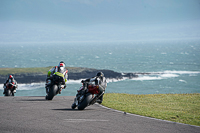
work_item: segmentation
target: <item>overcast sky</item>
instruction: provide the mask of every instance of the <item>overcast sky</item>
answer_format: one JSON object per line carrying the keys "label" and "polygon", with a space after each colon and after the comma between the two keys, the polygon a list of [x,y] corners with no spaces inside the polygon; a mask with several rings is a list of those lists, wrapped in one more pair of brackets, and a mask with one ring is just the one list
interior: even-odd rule
{"label": "overcast sky", "polygon": [[200,38],[200,0],[0,0],[0,42],[49,42],[53,41],[57,42],[62,41],[122,41],[162,39],[186,39],[184,38],[193,39]]}

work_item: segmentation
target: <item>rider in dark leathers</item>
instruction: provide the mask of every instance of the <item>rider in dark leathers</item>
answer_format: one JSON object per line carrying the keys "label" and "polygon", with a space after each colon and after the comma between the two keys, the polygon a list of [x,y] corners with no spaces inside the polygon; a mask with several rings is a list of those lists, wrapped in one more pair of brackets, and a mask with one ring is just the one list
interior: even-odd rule
{"label": "rider in dark leathers", "polygon": [[107,87],[107,83],[103,73],[102,72],[98,72],[95,77],[90,78],[85,80],[82,80],[82,82],[86,82],[84,81],[89,82],[94,82],[96,86],[97,84],[99,87],[99,91],[100,91],[98,95],[99,97],[100,95],[99,99],[97,99],[96,103],[97,101],[100,105],[101,104],[103,100],[103,96],[106,88]]}
{"label": "rider in dark leathers", "polygon": [[12,90],[13,93],[16,93],[17,86],[18,88],[17,82],[12,75],[9,75],[8,78],[4,84],[4,88],[3,86],[4,90],[3,94],[5,94],[6,86],[7,83],[9,82],[14,84],[14,86]]}

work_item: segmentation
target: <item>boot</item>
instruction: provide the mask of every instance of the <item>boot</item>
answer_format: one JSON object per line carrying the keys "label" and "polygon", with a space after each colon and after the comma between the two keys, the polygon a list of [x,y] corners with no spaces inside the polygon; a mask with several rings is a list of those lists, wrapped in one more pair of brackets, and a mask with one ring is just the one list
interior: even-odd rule
{"label": "boot", "polygon": [[102,100],[98,99],[95,101],[100,104],[102,103]]}
{"label": "boot", "polygon": [[49,89],[46,85],[45,89],[46,87],[46,93],[48,94],[49,93]]}
{"label": "boot", "polygon": [[101,104],[103,100],[103,95],[99,97],[100,98],[95,101],[100,104]]}
{"label": "boot", "polygon": [[4,86],[4,90],[3,94],[5,94],[5,88]]}
{"label": "boot", "polygon": [[62,89],[61,87],[58,93],[61,94]]}

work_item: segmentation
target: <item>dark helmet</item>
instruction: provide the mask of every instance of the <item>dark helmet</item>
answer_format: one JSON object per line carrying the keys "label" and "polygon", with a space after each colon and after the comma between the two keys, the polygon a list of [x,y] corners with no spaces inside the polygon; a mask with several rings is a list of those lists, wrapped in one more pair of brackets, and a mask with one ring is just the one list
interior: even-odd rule
{"label": "dark helmet", "polygon": [[95,75],[98,77],[104,77],[104,74],[101,72],[99,72]]}

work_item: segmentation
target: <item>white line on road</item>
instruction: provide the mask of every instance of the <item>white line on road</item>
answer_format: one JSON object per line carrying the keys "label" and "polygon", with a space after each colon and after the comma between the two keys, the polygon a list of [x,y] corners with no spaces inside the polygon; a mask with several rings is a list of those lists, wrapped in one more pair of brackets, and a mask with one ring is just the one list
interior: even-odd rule
{"label": "white line on road", "polygon": [[67,122],[105,122],[110,120],[108,120],[94,119],[63,119]]}

